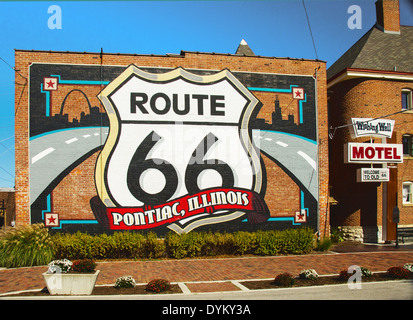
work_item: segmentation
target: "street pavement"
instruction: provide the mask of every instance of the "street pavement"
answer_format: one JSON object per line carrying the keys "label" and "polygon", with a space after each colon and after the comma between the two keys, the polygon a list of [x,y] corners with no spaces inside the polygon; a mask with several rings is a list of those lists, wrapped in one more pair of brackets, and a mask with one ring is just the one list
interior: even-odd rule
{"label": "street pavement", "polygon": [[[224,299],[237,300],[302,300],[358,300],[363,299],[376,300],[405,299],[409,300],[413,299],[413,281],[395,281],[372,283],[362,283],[362,289],[351,289],[346,285],[332,285],[319,287],[261,290],[248,290],[240,284],[243,280],[266,279],[272,279],[277,275],[285,271],[297,276],[301,270],[309,268],[315,269],[320,275],[327,275],[336,274],[352,265],[357,265],[367,267],[373,272],[384,271],[393,266],[400,266],[406,263],[413,263],[413,245],[402,245],[397,250],[393,246],[377,245],[354,245],[352,251],[350,246],[345,247],[345,252],[340,253],[333,251],[323,254],[313,254],[298,256],[248,257],[213,259],[197,259],[142,261],[121,261],[99,262],[97,268],[100,272],[96,285],[113,285],[117,277],[131,275],[137,282],[143,284],[157,278],[164,278],[173,283],[178,283],[183,290],[183,294],[126,296],[46,297],[48,299],[100,299],[177,300],[220,300]],[[4,269],[0,270],[0,299],[7,299],[4,294],[12,292],[28,290],[41,290],[45,285],[41,274],[47,270],[46,266],[28,268]]]}
{"label": "street pavement", "polygon": [[155,295],[123,295],[91,296],[40,296],[32,297],[28,296],[16,297],[0,297],[0,300],[4,299],[19,300],[125,300],[184,300],[200,300],[204,301],[231,300],[242,301],[261,300],[413,300],[413,280],[396,280],[392,281],[361,283],[361,289],[353,288],[349,288],[347,284],[319,286],[286,288],[280,289],[266,289],[243,291],[224,291],[201,293],[163,294]]}

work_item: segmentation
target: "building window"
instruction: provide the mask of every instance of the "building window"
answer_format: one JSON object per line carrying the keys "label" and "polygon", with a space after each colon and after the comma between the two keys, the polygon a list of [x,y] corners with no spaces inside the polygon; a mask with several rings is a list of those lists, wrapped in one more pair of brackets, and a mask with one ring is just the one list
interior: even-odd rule
{"label": "building window", "polygon": [[412,198],[413,184],[412,182],[403,182],[403,191],[402,189],[403,195],[403,204],[413,204]]}
{"label": "building window", "polygon": [[408,89],[403,89],[402,92],[402,110],[411,110],[412,108],[412,91]]}
{"label": "building window", "polygon": [[412,145],[413,141],[413,136],[411,135],[403,135],[402,140],[403,148],[403,152],[404,156],[413,156],[413,149]]}

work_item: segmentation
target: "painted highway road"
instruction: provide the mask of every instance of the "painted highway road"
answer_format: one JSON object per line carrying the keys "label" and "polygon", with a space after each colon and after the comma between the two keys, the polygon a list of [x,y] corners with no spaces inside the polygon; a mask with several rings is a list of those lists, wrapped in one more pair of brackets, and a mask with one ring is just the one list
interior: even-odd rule
{"label": "painted highway road", "polygon": [[[39,135],[30,139],[30,172],[32,181],[36,181],[36,183],[30,184],[30,200],[31,204],[35,201],[44,190],[64,171],[88,153],[104,144],[109,131],[108,127],[89,127],[85,128],[75,128],[55,131],[44,135]],[[255,144],[266,154],[275,160],[286,169],[318,200],[317,148],[316,142],[300,137],[280,132],[257,130],[253,130],[253,139]]]}
{"label": "painted highway road", "polygon": [[[86,127],[84,128],[73,128],[55,131],[42,135],[35,136],[30,139],[30,178],[37,183],[30,183],[30,203],[32,204],[47,187],[65,170],[88,153],[105,143],[109,129],[108,127]],[[51,164],[50,159],[54,159]]]}
{"label": "painted highway road", "polygon": [[302,137],[281,132],[257,130],[253,130],[253,140],[255,145],[286,169],[299,181],[301,182],[302,186],[310,192],[317,201],[318,199],[318,187],[317,156],[318,148],[316,142]]}

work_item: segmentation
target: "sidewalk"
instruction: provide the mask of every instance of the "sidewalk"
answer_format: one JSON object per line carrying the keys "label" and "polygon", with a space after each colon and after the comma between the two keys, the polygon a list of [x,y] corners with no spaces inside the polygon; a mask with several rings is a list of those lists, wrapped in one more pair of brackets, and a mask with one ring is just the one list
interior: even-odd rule
{"label": "sidewalk", "polygon": [[[413,263],[413,245],[402,245],[396,250],[394,246],[366,245],[354,245],[345,247],[336,247],[337,251],[344,251],[343,253],[331,252],[324,254],[314,254],[299,256],[249,257],[214,259],[191,259],[177,260],[135,261],[98,262],[96,268],[100,270],[97,285],[114,284],[116,279],[121,276],[130,275],[139,283],[145,283],[157,278],[163,278],[173,282],[183,283],[190,292],[238,291],[243,289],[238,284],[237,280],[258,279],[266,279],[273,278],[280,273],[287,272],[297,276],[301,270],[310,268],[314,269],[321,275],[336,274],[352,265],[365,266],[374,272],[384,271],[393,266],[398,266],[408,263]],[[42,275],[48,268],[44,266],[12,269],[0,269],[0,294],[10,292],[44,288],[45,284]]]}

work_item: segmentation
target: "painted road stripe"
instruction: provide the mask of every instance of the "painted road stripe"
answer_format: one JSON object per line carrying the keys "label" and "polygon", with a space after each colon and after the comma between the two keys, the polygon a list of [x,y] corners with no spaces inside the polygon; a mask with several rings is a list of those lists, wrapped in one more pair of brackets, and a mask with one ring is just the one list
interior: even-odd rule
{"label": "painted road stripe", "polygon": [[32,159],[32,164],[33,164],[39,160],[46,156],[54,151],[55,151],[55,149],[50,147],[50,148],[47,149],[34,156]]}
{"label": "painted road stripe", "polygon": [[79,140],[77,138],[73,138],[65,141],[66,144],[70,144]]}
{"label": "painted road stripe", "polygon": [[251,290],[240,283],[238,282],[240,281],[234,280],[229,281],[234,285],[241,289],[243,291],[249,291]]}
{"label": "painted road stripe", "polygon": [[85,138],[87,138],[91,136],[90,134],[87,134],[82,136]]}
{"label": "painted road stripe", "polygon": [[181,282],[179,282],[177,283],[181,290],[182,290],[183,294],[191,294],[191,292],[188,287],[187,287],[185,283]]}
{"label": "painted road stripe", "polygon": [[307,161],[314,169],[314,170],[318,169],[316,167],[316,162],[309,156],[305,153],[301,151],[296,152]]}
{"label": "painted road stripe", "polygon": [[265,138],[264,140],[268,141],[272,141],[272,139],[270,138]]}
{"label": "painted road stripe", "polygon": [[280,141],[278,141],[275,143],[283,147],[288,147],[288,144],[284,143]]}

